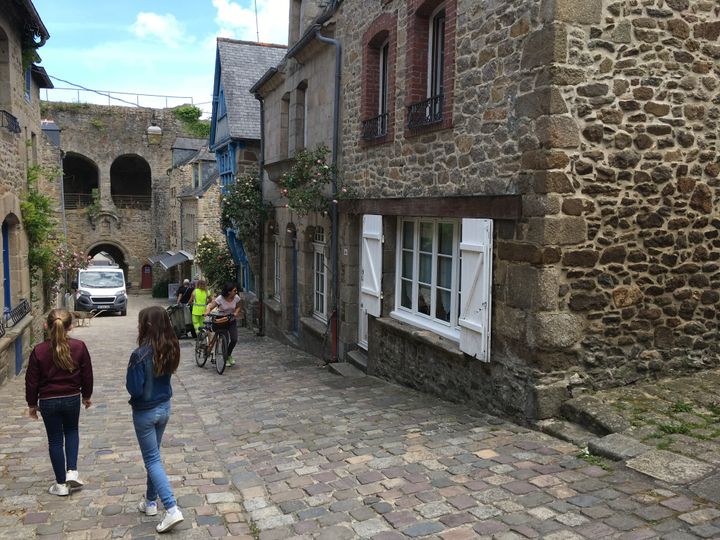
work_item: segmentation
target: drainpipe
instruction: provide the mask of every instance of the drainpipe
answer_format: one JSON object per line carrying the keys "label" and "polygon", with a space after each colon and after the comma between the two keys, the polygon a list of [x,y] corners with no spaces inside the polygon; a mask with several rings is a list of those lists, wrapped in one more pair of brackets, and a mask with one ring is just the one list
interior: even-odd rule
{"label": "drainpipe", "polygon": [[338,362],[339,342],[338,310],[339,298],[339,248],[338,237],[339,233],[337,201],[338,194],[337,173],[339,146],[340,112],[341,82],[341,62],[342,48],[338,40],[321,35],[319,27],[315,32],[315,36],[319,41],[335,46],[335,85],[333,115],[332,156],[333,173],[332,182],[331,227],[332,232],[331,241],[331,254],[333,274],[333,300],[332,339],[332,362]]}
{"label": "drainpipe", "polygon": [[[265,301],[264,287],[265,283],[265,270],[264,227],[265,223],[262,219],[259,224],[259,272],[258,294],[259,298],[258,329],[257,336],[265,336],[264,300]],[[264,156],[265,146],[264,113],[265,115],[264,100],[258,93],[254,94],[255,99],[259,101],[260,107],[260,145],[259,168],[259,182],[262,199],[262,195],[264,176],[264,166],[265,160]]]}

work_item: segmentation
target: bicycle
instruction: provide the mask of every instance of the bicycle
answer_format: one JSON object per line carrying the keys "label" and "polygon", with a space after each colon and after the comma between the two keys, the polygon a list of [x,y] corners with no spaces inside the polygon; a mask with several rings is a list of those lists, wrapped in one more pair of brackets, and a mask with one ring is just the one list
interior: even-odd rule
{"label": "bicycle", "polygon": [[236,321],[233,316],[211,315],[204,322],[204,326],[198,329],[195,348],[195,356],[196,362],[199,367],[204,367],[208,357],[211,357],[211,363],[215,364],[215,367],[218,374],[222,374],[225,369],[228,356],[229,334],[228,326]]}

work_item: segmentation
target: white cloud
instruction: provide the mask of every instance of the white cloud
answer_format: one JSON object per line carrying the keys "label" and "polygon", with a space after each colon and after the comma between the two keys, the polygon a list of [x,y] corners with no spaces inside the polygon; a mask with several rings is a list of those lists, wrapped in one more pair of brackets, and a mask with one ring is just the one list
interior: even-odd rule
{"label": "white cloud", "polygon": [[152,12],[141,12],[137,15],[135,23],[130,27],[135,35],[141,38],[155,38],[169,46],[174,48],[179,46],[182,42],[186,41],[184,26],[171,14],[160,15]]}
{"label": "white cloud", "polygon": [[250,0],[249,7],[244,9],[238,2],[230,0],[211,0],[217,11],[216,22],[220,28],[219,32],[225,37],[232,37],[243,40],[256,41],[259,33],[259,40],[263,42],[283,44],[287,42],[289,8],[288,0],[257,0],[257,29],[255,15],[254,0]]}

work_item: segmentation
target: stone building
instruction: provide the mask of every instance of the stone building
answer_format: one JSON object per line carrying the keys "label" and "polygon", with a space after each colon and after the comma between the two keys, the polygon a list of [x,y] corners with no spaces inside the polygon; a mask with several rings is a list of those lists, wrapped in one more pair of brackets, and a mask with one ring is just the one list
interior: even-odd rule
{"label": "stone building", "polygon": [[127,281],[135,288],[150,288],[152,284],[150,258],[169,249],[171,219],[167,219],[170,209],[168,169],[172,168],[172,146],[178,135],[184,134],[182,128],[170,109],[152,109],[94,105],[78,103],[44,103],[43,114],[61,129],[61,146],[63,153],[62,209],[64,214],[68,245],[92,256],[100,252],[107,252],[125,272]]}
{"label": "stone building", "polygon": [[720,116],[720,7],[708,0],[524,0],[508,2],[465,0],[388,0],[381,2],[345,0],[335,15],[337,34],[343,42],[343,128],[342,175],[359,193],[356,200],[341,202],[341,338],[346,349],[367,347],[367,372],[446,397],[534,420],[556,414],[563,400],[582,389],[628,384],[640,379],[719,365],[720,241],[718,123]]}
{"label": "stone building", "polygon": [[40,287],[31,292],[28,262],[28,246],[20,206],[21,195],[27,191],[30,171],[43,164],[45,140],[41,131],[39,93],[40,88],[51,88],[52,84],[43,68],[33,63],[39,60],[35,52],[49,39],[49,33],[30,0],[5,3],[0,15],[0,218],[2,222],[2,235],[0,239],[3,251],[2,268],[2,301],[4,316],[0,324],[0,383],[20,372],[33,340],[33,317],[29,315],[31,295],[38,299],[35,307],[36,322],[41,322],[44,303]]}
{"label": "stone building", "polygon": [[[209,148],[215,155],[221,185],[226,186],[244,175],[257,176],[258,160],[260,153],[261,125],[260,105],[249,92],[250,87],[269,68],[277,63],[285,53],[285,46],[234,40],[218,37],[213,90],[213,105]],[[226,234],[231,253],[240,270],[240,282],[243,290],[256,293],[259,285],[257,279],[259,260],[255,260],[231,229]]]}
{"label": "stone building", "polygon": [[169,170],[170,232],[169,249],[173,252],[182,251],[189,254],[193,259],[178,266],[178,272],[171,281],[180,282],[185,278],[191,278],[200,273],[199,269],[193,264],[197,242],[204,235],[218,240],[225,240],[220,227],[220,195],[219,178],[215,157],[207,148],[208,140],[184,137],[178,137],[173,146],[173,166]]}
{"label": "stone building", "polygon": [[290,5],[287,54],[255,83],[251,90],[263,103],[264,118],[263,173],[263,196],[274,206],[274,212],[265,229],[263,270],[265,279],[264,312],[267,333],[329,360],[331,354],[332,294],[333,270],[331,259],[332,222],[329,215],[317,213],[301,215],[286,206],[287,201],[281,194],[277,182],[293,163],[297,151],[314,149],[321,145],[331,149],[333,145],[333,115],[335,75],[335,46],[319,39],[318,34],[331,39],[336,33],[333,17],[336,2],[294,1]]}

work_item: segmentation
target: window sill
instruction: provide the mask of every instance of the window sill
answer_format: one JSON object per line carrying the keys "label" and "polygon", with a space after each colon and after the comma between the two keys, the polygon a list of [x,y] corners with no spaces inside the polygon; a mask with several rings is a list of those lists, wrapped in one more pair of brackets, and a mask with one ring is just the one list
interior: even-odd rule
{"label": "window sill", "polygon": [[266,299],[265,304],[266,308],[271,311],[278,314],[281,313],[282,308],[280,303],[277,299],[273,298],[270,298]]}
{"label": "window sill", "polygon": [[401,310],[393,310],[390,314],[391,318],[398,320],[408,325],[420,328],[424,330],[429,331],[455,343],[459,344],[460,339],[459,330],[454,330],[449,327],[431,321],[422,317],[416,316]]}
{"label": "window sill", "polygon": [[397,333],[418,341],[425,345],[438,349],[459,360],[464,360],[466,355],[460,350],[457,342],[438,335],[434,332],[429,330],[418,329],[413,324],[398,320],[394,318],[381,318],[375,319],[376,323],[392,330]]}
{"label": "window sill", "polygon": [[304,328],[305,328],[311,333],[315,335],[320,338],[323,338],[326,332],[327,328],[327,324],[313,317],[301,317],[300,322]]}

